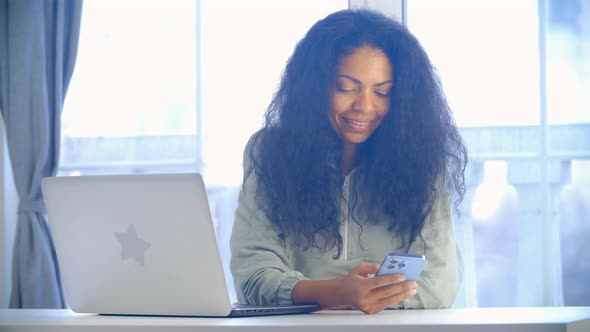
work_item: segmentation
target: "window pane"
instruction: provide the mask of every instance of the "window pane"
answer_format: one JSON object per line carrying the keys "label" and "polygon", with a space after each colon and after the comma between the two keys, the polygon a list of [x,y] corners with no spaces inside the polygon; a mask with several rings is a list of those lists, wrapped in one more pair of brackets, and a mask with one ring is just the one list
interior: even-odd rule
{"label": "window pane", "polygon": [[408,26],[424,46],[441,77],[444,88],[458,124],[463,127],[478,126],[499,126],[532,125],[539,124],[539,90],[538,19],[535,0],[489,0],[485,1],[457,0],[442,1],[430,0],[413,0],[407,2]]}
{"label": "window pane", "polygon": [[547,38],[547,87],[548,119],[551,124],[576,124],[580,123],[589,124],[590,120],[590,75],[590,25],[590,3],[586,0],[572,0],[566,1],[550,0],[548,7],[548,25],[546,30]]}
{"label": "window pane", "polygon": [[590,253],[588,246],[590,235],[590,225],[587,221],[590,210],[590,121],[590,26],[590,2],[586,0],[548,0],[546,6],[548,16],[546,28],[547,68],[547,116],[549,124],[548,141],[550,154],[557,156],[557,161],[551,164],[552,172],[560,175],[559,180],[552,183],[552,193],[556,202],[552,216],[561,240],[561,274],[563,281],[563,300],[565,305],[590,305],[590,284],[588,280],[590,273]]}
{"label": "window pane", "polygon": [[[422,42],[439,70],[446,93],[470,153],[470,164],[468,170],[467,196],[461,209],[464,213],[460,226],[466,260],[466,286],[467,304],[486,306],[528,306],[561,304],[572,305],[589,305],[590,301],[588,284],[580,281],[588,279],[589,267],[579,262],[590,261],[585,249],[589,231],[584,221],[590,208],[590,195],[588,183],[590,148],[590,98],[586,92],[590,89],[590,29],[590,7],[587,0],[511,1],[437,1],[418,0],[408,2],[408,24]],[[545,64],[540,66],[538,35],[546,37]],[[540,105],[540,83],[546,83],[546,105]],[[548,132],[543,130],[542,110],[547,109]],[[546,82],[540,82],[542,71],[546,69]],[[548,13],[547,25],[539,26]],[[542,143],[546,138],[549,150],[545,150]]]}
{"label": "window pane", "polygon": [[551,152],[590,156],[590,93],[590,29],[590,2],[585,0],[573,0],[567,1],[549,0],[548,5],[548,23],[546,28],[547,42],[547,103],[548,121],[550,125],[549,140],[549,147]]}
{"label": "window pane", "polygon": [[86,0],[84,4],[77,62],[66,100],[62,121],[62,131],[61,167],[62,173],[114,173],[129,172],[144,165],[165,168],[167,164],[186,164],[193,169],[197,152],[195,138],[197,121],[195,109],[196,93],[196,2],[189,0],[159,1],[129,0]]}
{"label": "window pane", "polygon": [[204,130],[203,153],[205,175],[209,183],[232,185],[241,184],[242,176],[241,165],[244,147],[251,134],[261,127],[264,113],[278,84],[283,69],[296,44],[316,21],[335,11],[348,7],[348,0],[253,0],[249,1],[229,0],[202,1],[201,53],[202,83],[202,102]]}
{"label": "window pane", "polygon": [[590,160],[577,160],[563,161],[555,166],[559,172],[565,175],[566,179],[556,187],[556,209],[555,218],[558,218],[559,232],[561,240],[561,249],[564,304],[572,306],[588,306],[590,302],[590,285],[588,281],[590,274],[590,226],[587,219],[590,214]]}
{"label": "window pane", "polygon": [[546,279],[547,264],[544,255],[548,236],[542,219],[552,211],[542,204],[545,185],[554,175],[546,173],[541,157],[540,74],[538,32],[539,13],[536,0],[502,1],[439,1],[415,0],[407,2],[408,25],[422,43],[437,68],[451,107],[470,154],[470,162],[467,172],[467,195],[463,203],[458,235],[462,242],[466,268],[464,284],[465,300],[461,305],[496,306],[531,306],[547,304],[546,289],[552,279]]}

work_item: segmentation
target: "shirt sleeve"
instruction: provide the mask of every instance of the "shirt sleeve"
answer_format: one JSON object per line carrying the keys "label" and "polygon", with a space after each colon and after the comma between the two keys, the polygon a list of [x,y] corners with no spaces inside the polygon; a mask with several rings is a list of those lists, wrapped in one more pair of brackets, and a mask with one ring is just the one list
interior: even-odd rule
{"label": "shirt sleeve", "polygon": [[420,235],[409,248],[409,253],[426,255],[427,263],[417,282],[418,286],[416,295],[400,303],[401,307],[414,309],[424,308],[428,309],[445,308],[451,308],[459,289],[462,277],[463,267],[462,257],[455,239],[453,223],[448,196],[445,192],[438,197],[433,210],[427,219],[424,227]]}
{"label": "shirt sleeve", "polygon": [[[256,202],[256,176],[252,171],[242,186],[239,196],[230,243],[231,251],[231,261],[230,266],[239,303],[265,305],[292,304],[292,292],[295,285],[299,280],[306,279],[303,274],[293,269],[291,250],[280,241],[277,233],[268,219],[258,206]],[[250,167],[249,152],[252,147],[252,139],[246,147],[244,154],[244,174],[247,174]]]}

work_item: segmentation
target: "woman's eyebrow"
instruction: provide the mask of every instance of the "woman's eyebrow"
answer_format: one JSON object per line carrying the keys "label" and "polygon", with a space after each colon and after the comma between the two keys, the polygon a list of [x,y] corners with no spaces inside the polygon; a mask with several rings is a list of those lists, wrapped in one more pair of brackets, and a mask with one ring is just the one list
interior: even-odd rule
{"label": "woman's eyebrow", "polygon": [[[357,84],[362,84],[362,82],[360,80],[345,74],[339,74],[338,77],[345,78],[352,81]],[[394,82],[391,80],[386,80],[388,81],[381,82],[374,85],[375,86],[380,86],[388,84],[392,84]]]}
{"label": "woman's eyebrow", "polygon": [[375,84],[375,86],[382,86],[388,84],[393,84],[393,81],[392,80],[389,80]]}

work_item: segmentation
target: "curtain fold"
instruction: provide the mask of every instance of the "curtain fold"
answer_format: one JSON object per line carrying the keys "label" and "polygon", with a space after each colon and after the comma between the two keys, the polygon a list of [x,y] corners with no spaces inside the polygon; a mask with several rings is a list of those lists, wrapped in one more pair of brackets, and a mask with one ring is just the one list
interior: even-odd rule
{"label": "curtain fold", "polygon": [[13,258],[12,288],[10,302],[10,308],[63,308],[67,307],[61,286],[59,270],[54,248],[46,218],[45,208],[40,187],[41,178],[56,175],[59,158],[61,113],[67,89],[74,67],[78,44],[82,7],[82,0],[0,0],[0,110],[5,124],[6,139],[14,176],[15,185],[19,198],[17,222]]}

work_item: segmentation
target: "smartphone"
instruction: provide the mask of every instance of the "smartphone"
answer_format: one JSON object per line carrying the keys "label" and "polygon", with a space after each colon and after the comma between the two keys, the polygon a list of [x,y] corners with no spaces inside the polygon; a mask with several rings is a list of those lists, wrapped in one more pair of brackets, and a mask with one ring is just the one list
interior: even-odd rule
{"label": "smartphone", "polygon": [[392,252],[385,257],[376,276],[379,276],[400,273],[404,274],[407,280],[417,280],[427,262],[425,255],[418,255]]}

